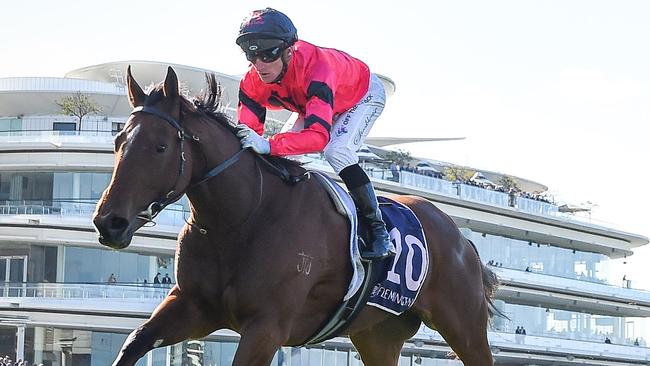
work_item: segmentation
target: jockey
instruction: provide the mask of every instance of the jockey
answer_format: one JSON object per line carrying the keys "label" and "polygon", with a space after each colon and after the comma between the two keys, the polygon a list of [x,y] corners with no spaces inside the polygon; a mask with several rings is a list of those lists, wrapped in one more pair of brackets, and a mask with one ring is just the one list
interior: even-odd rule
{"label": "jockey", "polygon": [[[357,153],[377,117],[382,113],[385,103],[385,91],[379,78],[370,72],[367,65],[339,50],[319,47],[298,39],[296,28],[286,15],[274,9],[268,8],[253,12],[242,22],[236,42],[243,50],[251,66],[240,82],[238,110],[238,135],[244,148],[250,147],[258,153],[282,156],[319,152],[323,152],[326,159],[345,184],[357,206],[363,219],[371,229],[372,241],[371,248],[361,254],[366,259],[386,258],[395,255],[395,248],[389,238],[385,224],[382,219],[374,189],[364,170],[360,167]],[[286,109],[298,114],[292,127],[289,121],[281,132],[267,139],[262,137],[267,109]]]}

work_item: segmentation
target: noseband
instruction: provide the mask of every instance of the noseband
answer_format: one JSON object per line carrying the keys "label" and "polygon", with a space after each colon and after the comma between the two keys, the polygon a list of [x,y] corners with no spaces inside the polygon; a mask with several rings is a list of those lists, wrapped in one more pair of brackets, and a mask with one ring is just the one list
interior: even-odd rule
{"label": "noseband", "polygon": [[130,114],[133,115],[140,112],[154,115],[164,120],[177,130],[180,146],[180,164],[178,176],[170,191],[161,198],[152,202],[147,209],[139,213],[137,217],[148,222],[153,222],[153,220],[165,207],[179,199],[183,194],[198,185],[218,175],[226,169],[238,161],[241,155],[247,149],[241,149],[232,156],[206,173],[203,177],[196,182],[189,185],[186,189],[179,193],[176,193],[176,186],[183,175],[185,170],[185,160],[184,141],[189,140],[199,142],[200,140],[198,136],[187,134],[181,124],[171,115],[151,106],[140,106],[133,109]]}

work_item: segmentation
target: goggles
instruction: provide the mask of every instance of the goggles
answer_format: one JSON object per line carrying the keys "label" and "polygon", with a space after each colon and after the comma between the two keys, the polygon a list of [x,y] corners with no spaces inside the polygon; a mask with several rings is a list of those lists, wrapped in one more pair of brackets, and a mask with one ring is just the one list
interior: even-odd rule
{"label": "goggles", "polygon": [[270,63],[275,61],[281,57],[282,51],[286,48],[280,47],[276,47],[260,51],[251,51],[249,50],[245,51],[246,58],[249,62],[254,63],[257,58],[264,63]]}

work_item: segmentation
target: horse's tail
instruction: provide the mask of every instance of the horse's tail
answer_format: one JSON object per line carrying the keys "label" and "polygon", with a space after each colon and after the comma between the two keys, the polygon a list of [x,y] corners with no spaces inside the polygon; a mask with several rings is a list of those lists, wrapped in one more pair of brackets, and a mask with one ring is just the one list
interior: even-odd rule
{"label": "horse's tail", "polygon": [[[497,291],[500,284],[500,281],[497,275],[489,268],[481,262],[482,275],[482,279],[484,290],[485,298],[488,305],[488,313],[490,318],[496,315],[505,319],[509,319],[506,314],[505,314],[494,305],[493,299]],[[478,257],[479,254],[476,246],[471,240],[467,239],[467,241],[471,244]]]}

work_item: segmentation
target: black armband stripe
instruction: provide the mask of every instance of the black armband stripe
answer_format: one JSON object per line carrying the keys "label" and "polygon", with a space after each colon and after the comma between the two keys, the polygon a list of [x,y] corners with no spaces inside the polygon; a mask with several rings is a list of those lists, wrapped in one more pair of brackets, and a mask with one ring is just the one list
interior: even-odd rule
{"label": "black armband stripe", "polygon": [[266,115],[266,109],[247,95],[241,90],[239,92],[239,102],[245,106],[258,118],[259,122],[264,123]]}
{"label": "black armband stripe", "polygon": [[312,114],[308,116],[307,116],[304,121],[304,128],[308,128],[312,125],[316,123],[317,123],[323,126],[329,134],[331,131],[331,125],[321,118],[313,114]]}
{"label": "black armband stripe", "polygon": [[333,94],[332,90],[326,83],[318,81],[311,81],[308,87],[307,94],[307,100],[314,96],[320,99],[328,104],[333,110]]}

